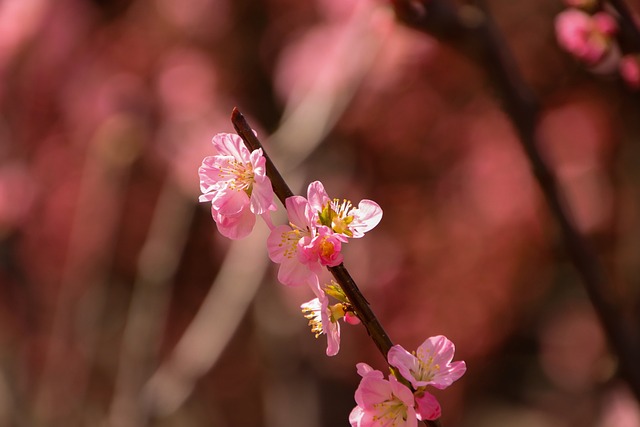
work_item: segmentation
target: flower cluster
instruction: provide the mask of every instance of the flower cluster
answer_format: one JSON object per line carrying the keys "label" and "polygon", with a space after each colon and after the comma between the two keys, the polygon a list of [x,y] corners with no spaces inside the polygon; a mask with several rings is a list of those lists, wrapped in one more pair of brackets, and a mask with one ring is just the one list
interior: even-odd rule
{"label": "flower cluster", "polygon": [[623,53],[618,42],[619,30],[616,18],[606,10],[599,8],[599,3],[593,0],[564,0],[568,7],[556,17],[555,23],[556,37],[559,45],[581,62],[591,71],[598,74],[606,74],[619,73],[623,81],[630,87],[636,89],[640,88],[640,55],[632,53]]}
{"label": "flower cluster", "polygon": [[380,222],[382,215],[382,211],[378,204],[369,200],[362,200],[356,208],[347,200],[330,199],[320,181],[315,181],[308,185],[307,198],[296,196],[288,198],[285,203],[290,224],[276,227],[272,230],[267,242],[270,259],[279,264],[278,281],[289,286],[297,286],[305,283],[313,285],[318,281],[317,274],[321,266],[335,267],[343,262],[343,256],[341,252],[343,242],[347,243],[350,238],[360,238]]}
{"label": "flower cluster", "polygon": [[370,427],[386,425],[414,427],[418,420],[434,420],[440,417],[441,411],[440,405],[435,397],[426,390],[427,386],[443,389],[449,386],[466,372],[466,364],[462,361],[452,362],[455,349],[454,344],[444,336],[435,336],[427,339],[413,354],[398,345],[393,346],[387,356],[389,365],[395,367],[403,379],[407,380],[411,387],[402,383],[396,376],[390,375],[388,380],[384,379],[383,373],[363,363],[357,364],[357,369],[362,378],[355,395],[357,405],[352,411],[349,418],[351,425],[355,427]]}
{"label": "flower cluster", "polygon": [[[349,200],[330,199],[322,183],[315,181],[308,186],[307,197],[293,196],[286,199],[285,204],[289,224],[273,226],[268,212],[276,210],[272,185],[266,174],[266,161],[261,148],[250,152],[240,137],[234,134],[220,133],[213,137],[214,155],[205,158],[199,170],[201,193],[200,202],[211,202],[211,214],[221,234],[231,239],[241,239],[249,235],[255,224],[257,215],[264,219],[271,231],[267,241],[268,254],[271,260],[279,265],[278,280],[288,286],[308,285],[317,298],[301,306],[317,336],[325,333],[328,338],[327,355],[334,355],[338,352],[340,332],[338,320],[343,319],[350,323],[358,322],[347,299],[336,284],[321,288],[319,277],[323,266],[334,267],[343,262],[342,246],[352,238],[360,238],[380,222],[383,212],[378,204],[370,200],[361,200],[356,208]],[[339,304],[329,305],[329,295],[339,300]]]}
{"label": "flower cluster", "polygon": [[[308,285],[316,297],[300,306],[315,336],[327,335],[327,356],[338,354],[340,346],[340,319],[352,325],[360,322],[355,309],[338,283],[333,282],[324,286],[320,286],[320,276],[323,267],[337,267],[343,262],[342,248],[351,238],[361,238],[378,224],[382,217],[382,210],[378,204],[370,200],[361,200],[356,207],[348,200],[331,199],[320,181],[309,183],[306,197],[292,196],[284,200],[289,223],[277,226],[272,225],[269,213],[276,210],[272,185],[266,173],[266,160],[261,149],[249,151],[238,135],[222,133],[213,138],[214,155],[205,158],[199,170],[201,192],[200,201],[211,202],[211,214],[221,234],[232,239],[243,239],[252,231],[258,215],[263,218],[271,231],[266,241],[270,259],[279,265],[278,280],[286,286]],[[416,426],[418,420],[434,420],[440,416],[440,406],[435,397],[426,390],[427,386],[443,389],[462,376],[466,369],[464,362],[452,362],[455,346],[444,336],[428,338],[413,355],[397,345],[392,347],[387,355],[389,365],[395,367],[395,374],[386,379],[382,373],[363,363],[357,365],[362,380],[355,394],[357,405],[349,416],[352,426],[367,427],[387,425]],[[330,304],[330,296],[338,302]]]}

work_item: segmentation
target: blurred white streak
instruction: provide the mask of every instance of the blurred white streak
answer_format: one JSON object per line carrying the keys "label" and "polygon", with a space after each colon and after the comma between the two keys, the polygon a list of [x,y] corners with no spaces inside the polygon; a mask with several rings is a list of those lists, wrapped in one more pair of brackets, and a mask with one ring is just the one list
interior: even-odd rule
{"label": "blurred white streak", "polygon": [[303,83],[292,89],[289,95],[283,116],[283,121],[277,130],[269,139],[269,145],[275,148],[274,157],[281,157],[290,160],[283,169],[289,169],[292,160],[300,162],[307,157],[328,134],[342,115],[352,99],[374,60],[382,42],[380,32],[374,30],[374,23],[389,11],[366,2],[360,2],[350,20],[339,24],[341,37],[337,43],[330,47],[334,50],[330,56],[325,52],[322,64],[309,88]]}
{"label": "blurred white streak", "polygon": [[[171,356],[150,379],[144,389],[143,397],[151,416],[166,416],[177,410],[189,396],[199,378],[211,369],[231,339],[255,296],[269,263],[264,246],[268,233],[267,227],[256,227],[251,236],[244,240],[233,242],[217,277],[201,308],[179,342]],[[379,8],[373,8],[362,1],[362,6],[344,26],[336,54],[327,61],[324,69],[319,70],[314,83],[305,93],[298,93],[291,97],[286,106],[283,123],[264,145],[295,191],[301,189],[299,168],[301,164],[331,130],[351,100],[373,61],[381,43],[380,34],[370,30],[375,15],[384,12]],[[306,405],[298,405],[296,399],[290,407],[303,406],[309,410],[316,400],[313,385],[298,377],[298,382],[285,384],[288,390],[285,394],[280,383],[267,384],[268,391],[282,391],[268,397],[275,402],[265,402],[267,408],[278,408],[278,401],[305,397]],[[277,425],[294,425],[303,419],[308,426],[311,418],[301,410],[283,419],[284,414],[267,416]],[[341,76],[329,91],[323,76],[328,73]]]}
{"label": "blurred white streak", "polygon": [[[123,193],[129,180],[130,167],[139,154],[142,132],[141,123],[132,116],[121,113],[112,115],[101,124],[90,141],[83,168],[70,234],[66,260],[61,276],[61,281],[53,310],[42,374],[32,402],[35,414],[43,420],[49,421],[53,418],[67,419],[73,409],[83,405],[77,396],[83,396],[99,333],[96,328],[97,320],[102,313],[101,288],[105,284],[116,241],[116,230],[123,204]],[[70,365],[69,356],[79,349],[84,353],[83,364]]]}
{"label": "blurred white streak", "polygon": [[157,363],[159,346],[166,321],[167,310],[171,295],[171,285],[185,245],[196,205],[184,196],[173,180],[167,179],[161,193],[155,209],[148,236],[142,249],[138,261],[138,276],[135,284],[125,328],[115,389],[109,415],[109,425],[117,427],[143,426],[147,415],[141,397],[141,391]]}
{"label": "blurred white streak", "polygon": [[268,265],[264,243],[268,235],[268,228],[260,222],[248,238],[232,243],[221,268],[201,308],[181,338],[171,356],[150,379],[144,388],[143,397],[151,415],[167,415],[178,409],[190,394],[197,380],[213,366],[233,335],[251,303]]}

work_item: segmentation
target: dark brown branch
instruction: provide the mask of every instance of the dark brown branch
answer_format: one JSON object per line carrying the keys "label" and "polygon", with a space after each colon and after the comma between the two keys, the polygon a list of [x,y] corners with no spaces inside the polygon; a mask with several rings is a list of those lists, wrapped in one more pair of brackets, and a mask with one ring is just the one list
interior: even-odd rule
{"label": "dark brown branch", "polygon": [[[393,343],[371,309],[368,302],[357,286],[345,266],[341,264],[335,267],[327,267],[346,295],[356,314],[386,361],[388,352],[393,345]],[[273,163],[265,150],[244,117],[237,108],[233,108],[231,119],[236,131],[250,150],[262,149],[264,157],[266,158],[267,174],[271,180],[274,192],[284,206],[287,198],[294,195]],[[424,422],[431,427],[441,427],[439,420]],[[408,385],[408,381],[397,374],[398,379]]]}

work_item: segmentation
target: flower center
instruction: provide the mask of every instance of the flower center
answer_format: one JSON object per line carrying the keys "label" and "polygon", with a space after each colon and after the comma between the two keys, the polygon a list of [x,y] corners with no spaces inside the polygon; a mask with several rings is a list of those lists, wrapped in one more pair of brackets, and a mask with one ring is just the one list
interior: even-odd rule
{"label": "flower center", "polygon": [[311,327],[311,332],[315,334],[315,338],[317,338],[324,333],[321,317],[320,309],[322,309],[318,307],[306,306],[302,309],[305,318],[309,319],[308,325]]}
{"label": "flower center", "polygon": [[234,159],[228,162],[225,166],[220,167],[220,178],[228,181],[228,188],[237,191],[243,191],[250,197],[253,189],[253,185],[255,181],[253,166],[251,163],[244,163]]}
{"label": "flower center", "polygon": [[423,381],[431,381],[434,377],[440,370],[439,364],[434,364],[434,357],[430,354],[423,354],[418,354],[418,371],[415,377]]}
{"label": "flower center", "polygon": [[374,404],[377,414],[372,418],[376,421],[382,419],[386,419],[385,426],[396,426],[400,419],[405,422],[407,418],[407,407],[402,401],[392,394],[391,399],[375,404]]}
{"label": "flower center", "polygon": [[352,210],[353,206],[350,201],[345,199],[341,202],[338,199],[334,199],[328,202],[319,213],[319,220],[320,224],[329,227],[336,233],[345,235],[349,237],[353,237],[353,234],[349,227],[354,218],[354,216],[350,214]]}

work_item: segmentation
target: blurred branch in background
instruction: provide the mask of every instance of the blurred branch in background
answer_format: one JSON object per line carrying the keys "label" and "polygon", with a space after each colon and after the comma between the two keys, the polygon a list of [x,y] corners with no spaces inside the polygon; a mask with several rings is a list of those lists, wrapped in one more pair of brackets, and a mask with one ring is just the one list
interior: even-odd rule
{"label": "blurred branch in background", "polygon": [[138,263],[138,271],[131,299],[122,341],[114,394],[109,415],[109,424],[114,427],[130,427],[146,425],[148,416],[143,391],[143,386],[159,362],[159,351],[167,320],[167,314],[176,272],[182,256],[192,222],[193,213],[195,206],[169,177],[165,182],[154,211],[146,241],[140,252]]}
{"label": "blurred branch in background", "polygon": [[[574,216],[563,191],[542,152],[536,129],[539,119],[538,102],[524,80],[503,36],[499,31],[484,1],[475,1],[477,10],[465,9],[465,14],[458,19],[451,20],[452,1],[448,0],[425,1],[417,2],[399,0],[394,2],[400,19],[405,21],[411,26],[431,34],[434,21],[452,22],[459,40],[465,41],[459,33],[465,33],[469,40],[463,47],[470,57],[481,62],[492,80],[508,114],[519,136],[522,145],[552,213],[561,231],[565,246],[599,316],[614,351],[618,357],[622,374],[640,401],[640,392],[640,350],[637,329],[628,323],[611,289],[612,285],[605,276],[604,269],[589,242],[579,231]],[[416,4],[425,9],[426,14],[416,9]],[[447,12],[441,17],[437,15],[440,10]],[[440,5],[432,8],[437,2],[448,6]]]}
{"label": "blurred branch in background", "polygon": [[[140,152],[143,135],[143,129],[135,117],[122,113],[113,115],[103,123],[89,142],[83,168],[78,181],[79,188],[73,204],[75,211],[73,215],[67,253],[56,298],[52,306],[54,314],[47,335],[47,346],[37,394],[34,402],[37,420],[61,420],[78,417],[83,404],[91,371],[95,362],[97,343],[101,332],[98,327],[100,318],[108,308],[105,304],[105,295],[117,243],[118,227],[124,211],[124,193],[127,187],[132,167]],[[100,226],[95,226],[98,217]]]}

